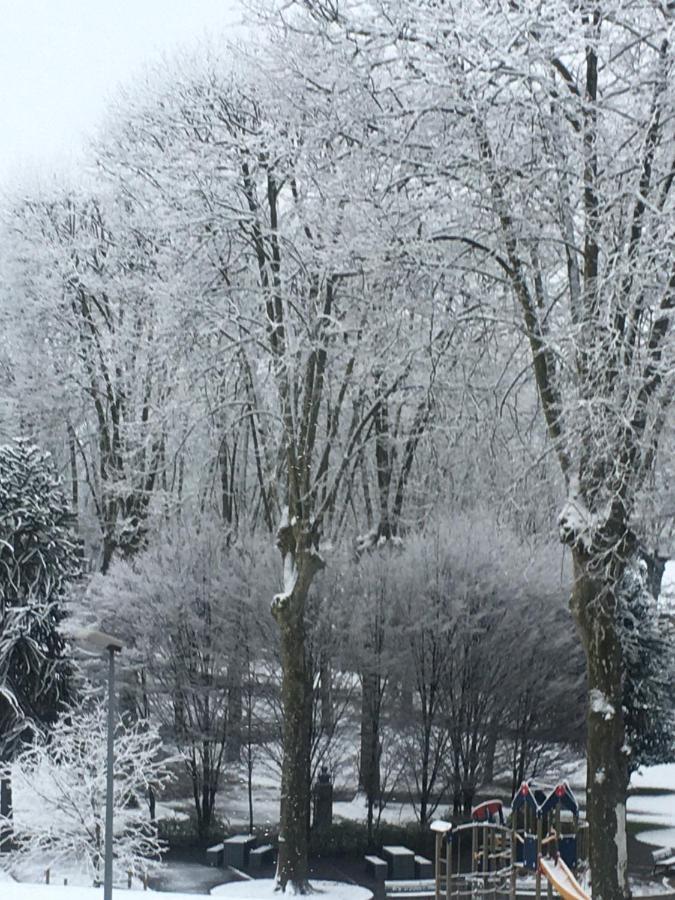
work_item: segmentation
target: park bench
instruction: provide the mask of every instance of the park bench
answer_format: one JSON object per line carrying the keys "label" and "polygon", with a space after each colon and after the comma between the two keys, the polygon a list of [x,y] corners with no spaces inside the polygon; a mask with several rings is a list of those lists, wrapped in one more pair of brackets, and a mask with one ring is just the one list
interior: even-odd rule
{"label": "park bench", "polygon": [[417,879],[429,879],[433,878],[433,863],[428,859],[420,855],[415,855],[414,859],[415,871],[415,875]]}
{"label": "park bench", "polygon": [[385,860],[375,855],[367,855],[364,857],[366,865],[366,870],[374,879],[377,883],[384,883],[388,870],[388,864]]}
{"label": "park bench", "polygon": [[273,856],[274,848],[272,844],[265,844],[251,849],[249,850],[248,859],[250,869],[259,869],[266,863],[271,863],[273,860]]}
{"label": "park bench", "polygon": [[653,875],[659,874],[666,875],[675,873],[675,848],[660,848],[652,851],[653,865]]}
{"label": "park bench", "polygon": [[224,849],[224,843],[220,843],[206,849],[207,864],[216,867],[222,867],[223,863]]}

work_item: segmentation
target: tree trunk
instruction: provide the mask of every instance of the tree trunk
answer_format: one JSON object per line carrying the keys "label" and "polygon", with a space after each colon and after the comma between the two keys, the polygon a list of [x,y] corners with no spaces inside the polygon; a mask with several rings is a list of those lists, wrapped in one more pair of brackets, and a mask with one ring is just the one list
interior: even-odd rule
{"label": "tree trunk", "polygon": [[362,686],[360,752],[359,782],[368,799],[375,801],[379,792],[380,781],[379,760],[379,711],[377,676],[375,672],[364,672],[362,676]]}
{"label": "tree trunk", "polygon": [[615,598],[613,589],[619,580],[616,576],[612,585],[593,573],[589,558],[577,547],[573,554],[575,580],[572,593],[571,606],[585,649],[589,695],[587,717],[587,816],[589,824],[590,854],[594,900],[620,900],[628,897],[626,830],[626,797],[629,779],[627,754],[624,749],[624,725],[622,709],[622,655],[615,613]]}
{"label": "tree trunk", "polygon": [[320,688],[321,710],[321,727],[326,733],[330,733],[334,726],[334,714],[332,692],[332,669],[330,657],[326,647],[322,647],[320,654]]}
{"label": "tree trunk", "polygon": [[242,667],[239,649],[235,649],[227,673],[228,681],[227,698],[228,696],[226,751],[226,762],[231,763],[238,763],[241,757],[243,709],[242,690]]}
{"label": "tree trunk", "polygon": [[500,717],[498,713],[494,713],[491,718],[489,723],[484,758],[484,770],[483,783],[486,785],[491,785],[494,778],[494,766],[497,743],[499,733]]}
{"label": "tree trunk", "polygon": [[310,767],[313,685],[307,660],[305,610],[309,589],[315,573],[321,568],[320,558],[309,550],[302,550],[292,555],[296,577],[292,588],[274,599],[273,614],[279,626],[282,676],[281,693],[283,721],[283,751],[280,818],[279,851],[276,880],[278,888],[285,892],[289,882],[294,894],[310,892],[308,877],[308,825],[310,809],[309,765]]}

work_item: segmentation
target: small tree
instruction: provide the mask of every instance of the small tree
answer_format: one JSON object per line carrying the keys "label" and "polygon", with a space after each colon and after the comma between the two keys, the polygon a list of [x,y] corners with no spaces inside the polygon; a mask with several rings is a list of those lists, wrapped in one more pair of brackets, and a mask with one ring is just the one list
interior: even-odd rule
{"label": "small tree", "polygon": [[191,782],[199,835],[206,838],[214,823],[216,798],[225,768],[232,681],[229,677],[234,659],[239,666],[245,653],[256,654],[245,642],[257,640],[258,630],[253,621],[255,611],[253,582],[260,584],[266,573],[259,553],[254,567],[254,555],[241,546],[228,547],[227,535],[205,515],[199,524],[187,520],[166,529],[133,562],[115,561],[106,575],[92,579],[88,595],[100,618],[111,631],[125,637],[144,676],[143,690],[145,706],[164,729],[171,733]]}
{"label": "small tree", "polygon": [[[106,795],[107,718],[104,704],[97,702],[89,707],[78,707],[55,723],[48,741],[41,739],[18,755],[13,767],[16,798],[15,863],[38,861],[42,867],[81,862],[95,881],[102,875],[104,859],[103,843]],[[122,878],[129,872],[141,877],[157,865],[163,847],[146,807],[138,802],[151,785],[156,792],[168,779],[167,763],[158,759],[160,740],[157,731],[146,722],[128,724],[120,719],[115,737],[114,820],[113,848],[115,877]]]}

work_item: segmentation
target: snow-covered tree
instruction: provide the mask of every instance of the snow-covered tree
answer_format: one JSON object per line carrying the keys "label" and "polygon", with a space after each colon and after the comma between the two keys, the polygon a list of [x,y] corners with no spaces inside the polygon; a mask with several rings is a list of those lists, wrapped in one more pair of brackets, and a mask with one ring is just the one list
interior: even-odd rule
{"label": "snow-covered tree", "polygon": [[625,572],[618,613],[621,618],[621,638],[625,662],[623,701],[626,741],[629,752],[629,765],[632,772],[643,765],[652,765],[673,761],[675,756],[675,652],[665,617],[659,617],[656,599],[648,588],[647,563],[639,557],[634,566],[628,567]]}
{"label": "snow-covered tree", "polygon": [[[25,863],[39,863],[40,868],[81,865],[95,882],[101,880],[104,862],[104,837],[106,804],[107,716],[105,703],[95,701],[72,709],[55,724],[48,739],[40,738],[18,755],[12,767],[15,791],[14,853],[10,864],[19,867]],[[157,866],[163,846],[157,835],[156,826],[150,819],[145,797],[150,786],[156,791],[169,779],[166,764],[159,756],[161,744],[157,731],[147,722],[126,723],[120,719],[115,732],[113,870],[116,882],[125,880],[128,872],[140,878]]]}
{"label": "snow-covered tree", "polygon": [[270,566],[265,567],[264,552],[257,552],[253,543],[247,546],[228,546],[228,537],[219,520],[205,517],[199,522],[168,525],[133,562],[116,561],[106,575],[93,578],[88,591],[89,613],[116,634],[123,636],[138,675],[137,696],[143,714],[160,723],[167,734],[171,732],[191,784],[199,836],[206,837],[214,824],[215,804],[226,765],[226,750],[232,722],[233,671],[237,672],[246,654],[260,657],[259,628],[256,623],[262,613],[258,592],[263,590],[266,577],[270,591],[274,580]]}
{"label": "snow-covered tree", "polygon": [[[332,54],[321,79],[312,68],[309,90],[341,95],[341,128],[355,133],[354,116],[373,115],[358,93],[377,100],[383,112],[373,120],[369,147],[386,165],[393,157],[399,163],[394,187],[415,201],[419,240],[407,239],[423,253],[440,243],[447,248],[447,266],[473,266],[478,276],[473,288],[504,319],[511,317],[526,336],[543,419],[566,486],[567,497],[560,514],[561,538],[571,549],[574,566],[572,607],[587,662],[590,858],[595,895],[605,900],[628,896],[625,815],[629,765],[622,702],[625,667],[619,611],[625,571],[634,564],[641,508],[675,389],[672,324],[675,301],[673,221],[673,13],[670,5],[642,0],[483,2],[464,0],[451,4],[397,0],[377,5],[319,3],[308,5],[326,39],[319,52]],[[284,4],[283,18],[294,27],[293,12]],[[312,30],[306,19],[297,32]]]}
{"label": "snow-covered tree", "polygon": [[[52,444],[68,444],[73,498],[88,512],[90,539],[104,572],[114,556],[130,557],[142,546],[155,492],[159,490],[165,463],[170,402],[176,389],[180,344],[172,342],[183,334],[176,324],[175,282],[167,271],[162,244],[163,237],[146,218],[136,216],[136,207],[105,185],[98,190],[55,188],[48,194],[24,200],[12,211],[10,233],[6,237],[4,296],[4,320],[18,347],[13,348],[13,397],[32,427],[51,430]],[[37,353],[42,361],[39,380],[33,362]]]}
{"label": "snow-covered tree", "polygon": [[0,448],[0,761],[8,762],[22,740],[43,724],[52,724],[69,692],[69,670],[64,639],[59,628],[64,615],[68,589],[81,573],[81,557],[76,536],[73,531],[73,516],[59,480],[48,456],[26,440],[18,440]]}

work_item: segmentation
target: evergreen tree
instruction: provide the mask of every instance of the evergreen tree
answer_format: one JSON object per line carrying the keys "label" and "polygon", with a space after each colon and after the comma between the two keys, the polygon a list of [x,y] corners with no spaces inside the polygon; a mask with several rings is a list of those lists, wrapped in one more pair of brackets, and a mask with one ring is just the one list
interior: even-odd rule
{"label": "evergreen tree", "polygon": [[656,599],[649,591],[647,562],[638,557],[633,565],[627,567],[619,597],[618,611],[621,621],[621,633],[625,667],[623,698],[626,744],[630,751],[629,768],[633,771],[644,765],[672,762],[675,757],[675,654],[666,630],[665,622],[658,617]]}
{"label": "evergreen tree", "polygon": [[69,693],[69,668],[65,655],[65,641],[58,628],[64,616],[63,604],[67,586],[81,574],[81,560],[74,529],[74,519],[59,480],[46,454],[26,440],[19,440],[0,448],[0,761],[7,762],[12,758],[21,742],[42,725],[55,721],[60,706]]}

